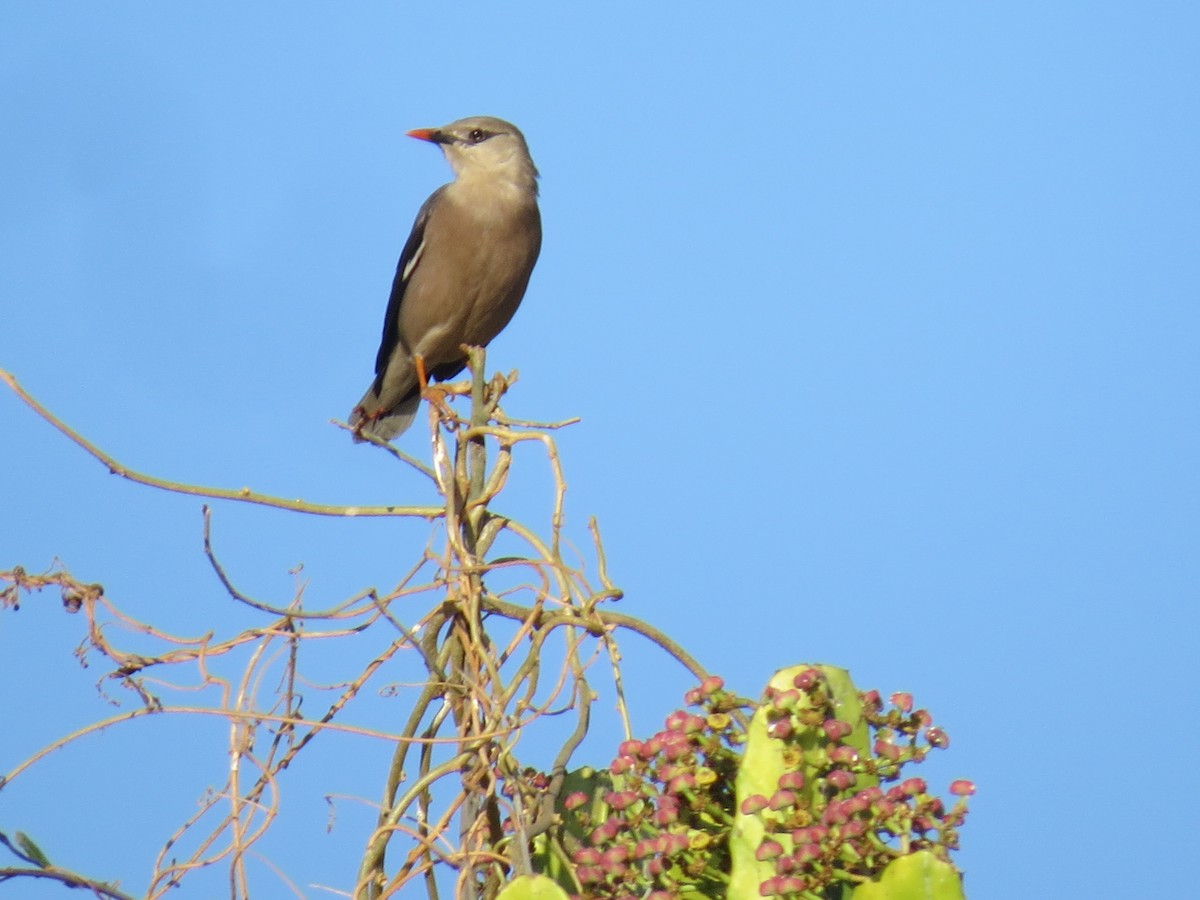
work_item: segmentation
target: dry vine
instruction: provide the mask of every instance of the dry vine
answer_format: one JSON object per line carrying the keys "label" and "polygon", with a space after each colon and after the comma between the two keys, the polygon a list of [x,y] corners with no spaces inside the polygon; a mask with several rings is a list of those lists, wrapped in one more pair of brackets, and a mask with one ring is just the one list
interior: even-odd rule
{"label": "dry vine", "polygon": [[[391,592],[365,590],[327,609],[308,609],[299,593],[289,606],[271,606],[238,590],[213,549],[211,510],[204,508],[204,551],[228,595],[261,615],[259,624],[227,637],[180,638],[125,615],[98,584],[82,583],[61,567],[33,575],[19,567],[0,573],[0,607],[17,607],[22,596],[56,586],[68,611],[81,613],[87,630],[79,653],[106,660],[105,681],[134,691],[138,706],[73,731],[8,770],[0,786],[10,783],[59,748],[95,732],[146,716],[218,716],[228,722],[229,764],[225,782],[210,791],[204,805],[165,840],[143,897],[161,898],[199,868],[225,866],[231,899],[250,896],[247,853],[277,820],[282,775],[314,739],[331,732],[392,741],[396,748],[384,781],[378,819],[347,897],[389,898],[418,880],[433,899],[451,883],[454,897],[491,899],[512,876],[531,873],[531,849],[540,835],[543,848],[555,826],[555,805],[573,754],[588,730],[597,660],[606,659],[624,717],[617,632],[630,629],[646,636],[700,678],[706,673],[680,647],[647,624],[605,606],[621,595],[607,575],[603,546],[593,521],[594,574],[562,558],[565,484],[553,435],[556,426],[512,422],[498,406],[516,376],[485,378],[483,351],[471,351],[472,381],[431,389],[432,468],[386,448],[428,478],[441,500],[437,505],[363,507],[316,504],[255,493],[182,484],[132,471],[87,441],[32,398],[8,372],[0,377],[36,413],[114,473],[144,485],[178,493],[328,516],[397,516],[434,521],[434,536]],[[370,630],[390,629],[388,644],[337,686],[333,699],[315,719],[300,712],[309,688],[302,667],[310,644]],[[515,447],[539,443],[552,471],[555,489],[547,537],[495,509],[509,478]],[[400,653],[419,656],[425,675],[403,723],[386,732],[354,723],[355,700],[379,687],[380,671]],[[51,864],[34,848],[0,835],[22,865],[0,868],[0,880],[47,878],[120,900],[134,896],[104,882]],[[574,716],[574,726],[545,775],[519,762],[517,744],[544,716]],[[466,418],[455,412],[454,397],[470,398]],[[136,635],[138,653],[113,635]],[[197,695],[200,703],[174,702],[185,691]],[[235,659],[240,667],[232,675],[218,663]],[[488,582],[511,585],[494,593]]]}

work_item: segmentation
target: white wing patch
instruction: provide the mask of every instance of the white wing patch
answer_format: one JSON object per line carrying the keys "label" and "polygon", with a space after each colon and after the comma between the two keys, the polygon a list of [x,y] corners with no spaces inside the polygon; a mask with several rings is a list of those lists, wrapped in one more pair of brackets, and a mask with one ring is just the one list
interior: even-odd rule
{"label": "white wing patch", "polygon": [[410,277],[420,260],[426,247],[426,243],[423,239],[402,272],[402,281],[407,283]]}

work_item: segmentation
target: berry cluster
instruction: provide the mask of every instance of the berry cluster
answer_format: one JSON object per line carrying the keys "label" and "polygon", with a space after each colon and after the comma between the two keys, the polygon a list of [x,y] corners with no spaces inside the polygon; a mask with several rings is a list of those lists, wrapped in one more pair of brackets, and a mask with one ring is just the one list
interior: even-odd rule
{"label": "berry cluster", "polygon": [[688,886],[706,896],[720,896],[729,868],[728,834],[733,821],[734,787],[741,754],[734,749],[744,738],[744,727],[739,723],[741,700],[725,690],[722,679],[711,676],[684,697],[697,712],[678,710],[667,716],[664,729],[645,741],[629,740],[621,744],[597,799],[582,791],[567,795],[564,805],[585,838],[573,852],[576,877],[586,898],[644,897],[648,900],[667,900]]}
{"label": "berry cluster", "polygon": [[[970,781],[954,781],[949,790],[960,798],[950,811],[919,777],[902,778],[904,766],[921,761],[931,749],[948,747],[949,738],[906,693],[893,694],[886,707],[875,690],[839,700],[821,670],[806,667],[792,678],[791,687],[768,689],[747,732],[740,699],[726,691],[720,678],[711,677],[685,697],[694,712],[679,710],[667,717],[664,729],[646,741],[626,740],[608,771],[588,789],[565,796],[562,815],[574,839],[570,854],[579,897],[666,900],[697,891],[704,896],[724,896],[739,849],[755,872],[760,895],[770,897],[817,896],[830,886],[875,878],[894,858],[925,849],[945,861],[958,845],[958,829],[966,815],[966,797],[975,791]],[[739,768],[746,767],[769,791],[734,797]],[[764,741],[774,749],[763,756],[744,756],[746,741]]]}
{"label": "berry cluster", "polygon": [[924,849],[948,862],[950,851],[958,848],[958,830],[967,813],[965,797],[975,792],[969,781],[954,781],[949,790],[961,798],[949,812],[941,799],[929,793],[925,780],[917,777],[901,778],[905,765],[922,761],[931,749],[949,747],[949,738],[924,709],[915,709],[910,693],[894,693],[886,709],[877,690],[858,694],[859,709],[841,710],[820,670],[808,668],[794,676],[791,689],[769,689],[763,701],[769,735],[783,743],[783,769],[770,796],[755,793],[741,800],[740,814],[759,817],[765,834],[755,850],[755,860],[773,865],[774,874],[760,882],[761,896],[792,896],[821,890],[834,883],[863,881],[879,875],[893,858]]}

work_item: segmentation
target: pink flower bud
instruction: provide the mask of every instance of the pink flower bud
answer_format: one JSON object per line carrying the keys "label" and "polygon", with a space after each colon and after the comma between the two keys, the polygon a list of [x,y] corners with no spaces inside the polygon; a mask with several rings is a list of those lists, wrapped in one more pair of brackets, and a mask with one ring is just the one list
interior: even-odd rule
{"label": "pink flower bud", "polygon": [[794,710],[800,701],[801,692],[793,689],[778,692],[773,698],[770,705],[777,710],[786,712]]}
{"label": "pink flower bud", "polygon": [[782,880],[782,876],[771,876],[760,883],[759,888],[759,895],[765,897],[774,897],[778,896],[782,893],[779,888],[779,884]]}
{"label": "pink flower bud", "polygon": [[583,792],[573,792],[564,799],[564,808],[569,811],[574,810],[582,806],[588,802],[588,795]]}
{"label": "pink flower bud", "polygon": [[602,869],[597,866],[581,866],[576,868],[575,873],[580,882],[587,885],[598,884],[604,880],[604,873]]}
{"label": "pink flower bud", "polygon": [[696,776],[691,772],[686,772],[671,779],[667,784],[666,788],[668,792],[676,794],[686,790],[693,790],[696,786]]}
{"label": "pink flower bud", "polygon": [[619,746],[618,751],[618,755],[636,758],[641,755],[643,748],[643,741],[631,739],[622,742]]}
{"label": "pink flower bud", "polygon": [[822,821],[827,825],[840,825],[845,823],[850,818],[845,803],[835,801],[829,804],[826,808],[822,816]]}
{"label": "pink flower bud", "polygon": [[898,709],[905,713],[911,712],[913,705],[913,698],[910,692],[895,692],[889,698],[892,705]]}
{"label": "pink flower bud", "polygon": [[772,738],[780,740],[786,739],[792,735],[794,729],[791,722],[787,719],[781,719],[771,723],[768,727],[768,735]]}
{"label": "pink flower bud", "polygon": [[808,668],[797,674],[793,680],[794,686],[802,691],[808,692],[820,683],[820,671],[814,668]]}
{"label": "pink flower bud", "polygon": [[804,775],[802,771],[798,770],[792,770],[784,773],[779,777],[777,784],[779,788],[793,790],[798,790],[803,788],[804,784]]}
{"label": "pink flower bud", "polygon": [[573,855],[573,859],[576,865],[582,866],[599,864],[601,857],[600,851],[594,848],[585,848],[578,849]]}
{"label": "pink flower bud", "polygon": [[950,793],[962,797],[971,796],[976,792],[976,788],[973,782],[963,779],[952,781],[949,788]]}
{"label": "pink flower bud", "polygon": [[797,802],[797,796],[792,790],[777,790],[771,797],[768,803],[769,808],[774,811],[791,808],[795,806]]}
{"label": "pink flower bud", "polygon": [[828,773],[826,777],[827,783],[840,791],[850,788],[856,781],[855,776],[850,772],[841,769],[837,769]]}
{"label": "pink flower bud", "polygon": [[869,805],[868,801],[859,794],[845,801],[844,810],[850,815],[858,814],[868,809]]}
{"label": "pink flower bud", "polygon": [[671,731],[677,731],[681,729],[688,716],[687,712],[683,710],[676,710],[666,718],[665,723],[666,730]]}
{"label": "pink flower bud", "polygon": [[829,752],[829,757],[832,762],[845,765],[853,764],[858,761],[858,753],[854,748],[848,745],[839,745],[832,748]]}
{"label": "pink flower bud", "polygon": [[881,739],[877,739],[874,743],[874,752],[876,756],[890,762],[897,762],[900,758],[902,754],[900,747],[888,741]]}
{"label": "pink flower bud", "polygon": [[741,813],[745,815],[752,815],[764,809],[768,806],[768,801],[766,797],[760,794],[755,794],[743,799],[741,806]]}
{"label": "pink flower bud", "polygon": [[663,749],[663,755],[665,759],[672,761],[677,761],[689,756],[692,752],[691,748],[684,737],[680,736],[678,738],[664,742]]}
{"label": "pink flower bud", "polygon": [[622,827],[622,822],[615,817],[611,817],[591,831],[590,839],[593,845],[598,845],[612,840],[620,831]]}
{"label": "pink flower bud", "polygon": [[783,846],[776,841],[767,839],[763,841],[758,847],[755,854],[755,858],[759,861],[766,861],[775,859],[783,854]]}
{"label": "pink flower bud", "polygon": [[847,722],[835,719],[828,719],[823,724],[823,730],[830,741],[837,741],[849,735],[852,730],[852,726]]}
{"label": "pink flower bud", "polygon": [[612,774],[617,775],[623,774],[631,770],[635,764],[635,760],[628,756],[619,756],[610,764],[610,770]]}
{"label": "pink flower bud", "polygon": [[618,791],[612,791],[606,792],[603,798],[605,803],[609,805],[613,810],[622,811],[628,808],[636,802],[639,798],[638,792],[632,790]]}
{"label": "pink flower bud", "polygon": [[842,838],[849,840],[860,836],[866,831],[866,823],[860,820],[852,820],[842,826],[841,833]]}
{"label": "pink flower bud", "polygon": [[793,856],[801,866],[821,856],[821,849],[816,843],[805,843],[797,846],[794,852]]}
{"label": "pink flower bud", "polygon": [[626,863],[628,856],[628,850],[623,846],[618,846],[610,849],[603,854],[601,864],[608,874],[618,877],[624,874],[627,868]]}

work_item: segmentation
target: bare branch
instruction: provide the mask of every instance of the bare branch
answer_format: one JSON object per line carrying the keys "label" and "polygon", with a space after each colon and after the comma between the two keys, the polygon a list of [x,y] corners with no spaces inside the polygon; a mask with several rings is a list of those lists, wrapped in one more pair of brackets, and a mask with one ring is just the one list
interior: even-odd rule
{"label": "bare branch", "polygon": [[203,486],[168,480],[144,474],[129,468],[101,450],[55,416],[30,395],[9,372],[0,369],[0,377],[23,402],[60,432],[106,467],[111,473],[143,485],[179,494],[249,503],[313,515],[347,517],[367,517],[392,516],[436,519],[443,513],[438,507],[357,506],[317,504],[298,499],[288,499],[260,493],[244,488],[236,490]]}

